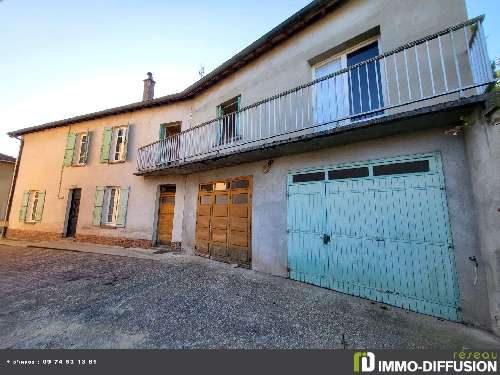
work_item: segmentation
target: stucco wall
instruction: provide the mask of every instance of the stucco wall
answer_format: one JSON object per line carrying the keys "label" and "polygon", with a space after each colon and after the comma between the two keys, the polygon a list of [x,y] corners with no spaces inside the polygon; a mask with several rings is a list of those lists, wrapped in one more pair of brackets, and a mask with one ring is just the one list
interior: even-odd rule
{"label": "stucco wall", "polygon": [[456,264],[459,280],[461,303],[465,320],[486,326],[489,324],[488,310],[484,307],[487,302],[487,297],[484,274],[480,274],[478,284],[473,286],[474,274],[473,266],[467,257],[479,255],[474,216],[469,214],[473,209],[470,180],[462,136],[445,136],[442,129],[437,129],[327,149],[315,152],[283,157],[275,159],[271,171],[265,175],[262,170],[263,161],[210,171],[188,176],[186,189],[183,234],[183,246],[192,251],[194,244],[196,217],[196,202],[198,184],[216,179],[250,175],[253,177],[252,217],[252,269],[281,276],[287,276],[287,213],[286,184],[288,171],[297,169],[342,163],[437,151],[441,152],[453,239]]}
{"label": "stucco wall", "polygon": [[474,211],[478,229],[480,250],[481,255],[478,260],[480,274],[486,274],[490,301],[489,308],[491,315],[491,325],[498,335],[500,331],[500,109],[488,119],[484,118],[478,110],[469,120],[471,126],[466,129],[466,139],[467,153],[473,184],[472,196],[475,204]]}
{"label": "stucco wall", "polygon": [[[187,121],[188,109],[184,102],[164,108],[159,108],[90,121],[69,127],[57,128],[24,136],[24,146],[9,224],[9,228],[25,230],[62,233],[68,201],[68,193],[71,188],[82,188],[82,192],[78,222],[77,233],[90,235],[124,237],[140,239],[151,239],[153,235],[153,224],[156,192],[158,184],[169,183],[176,184],[183,181],[183,177],[170,177],[153,181],[132,175],[136,170],[137,148],[153,139],[158,137],[160,123],[176,120]],[[126,228],[113,229],[92,226],[92,213],[96,186],[129,186],[130,190]],[[100,163],[100,150],[102,142],[102,131],[105,126],[130,125],[127,162],[112,164]],[[74,132],[91,131],[90,149],[87,165],[80,167],[75,166],[63,167],[63,160],[67,137],[69,131]],[[42,222],[34,224],[19,222],[18,215],[24,190],[46,190],[46,197]],[[181,216],[174,218],[174,241],[181,241]],[[176,215],[182,213],[182,189],[179,189],[177,198],[180,209],[176,210]]]}
{"label": "stucco wall", "polygon": [[0,161],[0,221],[4,221],[6,211],[10,188],[15,167],[15,163],[5,162]]}

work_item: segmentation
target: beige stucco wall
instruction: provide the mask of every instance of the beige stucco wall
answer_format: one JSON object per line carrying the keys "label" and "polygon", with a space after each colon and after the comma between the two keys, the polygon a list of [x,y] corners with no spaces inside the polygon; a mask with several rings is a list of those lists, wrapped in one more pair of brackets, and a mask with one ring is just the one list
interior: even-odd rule
{"label": "beige stucco wall", "polygon": [[10,188],[15,167],[15,163],[6,162],[0,161],[0,221],[4,220],[7,207],[8,200]]}
{"label": "beige stucco wall", "polygon": [[[144,178],[132,175],[136,170],[137,148],[158,140],[159,125],[164,122],[181,121],[184,129],[213,118],[218,104],[241,93],[243,106],[311,80],[312,70],[308,60],[378,25],[381,29],[380,52],[387,51],[405,43],[464,20],[466,16],[464,0],[445,0],[426,2],[424,7],[412,0],[382,0],[376,1],[354,0],[344,4],[337,10],[192,100],[81,123],[70,126],[25,135],[23,152],[10,220],[10,228],[62,233],[68,201],[68,190],[74,187],[82,187],[82,195],[77,233],[98,235],[149,239],[153,237],[156,191],[160,183],[177,183],[177,194],[174,224],[174,242],[182,239],[182,215],[195,215],[192,209],[183,210],[185,177]],[[131,186],[126,228],[108,229],[91,226],[91,219],[95,187],[103,185]],[[131,124],[128,159],[124,164],[101,164],[99,158],[103,126]],[[88,131],[92,132],[88,165],[84,167],[62,167],[63,156],[68,132]],[[41,223],[27,224],[17,221],[23,190],[38,189],[47,191],[44,215]]]}

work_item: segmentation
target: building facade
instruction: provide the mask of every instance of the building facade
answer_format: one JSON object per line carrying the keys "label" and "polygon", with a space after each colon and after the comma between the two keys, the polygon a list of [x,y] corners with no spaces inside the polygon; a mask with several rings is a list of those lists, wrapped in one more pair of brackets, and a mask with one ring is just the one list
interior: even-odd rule
{"label": "building facade", "polygon": [[415,7],[413,1],[351,1],[314,1],[183,92],[154,99],[152,74],[145,79],[142,102],[11,132],[23,142],[7,234],[10,238],[55,239],[68,236],[78,241],[146,247],[164,245],[195,254],[240,265],[454,321],[463,321],[498,331],[500,312],[498,215],[500,182],[496,158],[500,150],[496,98],[490,91],[493,82],[480,18],[467,20],[464,1],[449,0],[427,2],[425,7]]}
{"label": "building facade", "polygon": [[0,227],[3,227],[6,216],[9,198],[9,194],[12,182],[14,171],[16,159],[10,156],[0,153]]}

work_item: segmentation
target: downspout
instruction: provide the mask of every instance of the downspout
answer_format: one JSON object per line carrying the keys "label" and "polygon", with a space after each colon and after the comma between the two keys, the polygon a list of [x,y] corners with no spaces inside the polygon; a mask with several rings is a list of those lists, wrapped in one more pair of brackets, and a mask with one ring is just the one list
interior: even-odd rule
{"label": "downspout", "polygon": [[0,238],[4,238],[6,236],[8,225],[8,220],[10,215],[15,188],[16,183],[23,150],[24,142],[23,138],[19,138],[15,136],[10,136],[21,141],[20,146],[15,166],[13,177],[11,183],[8,200],[7,204],[7,208],[4,219],[7,224],[7,227],[2,227]]}

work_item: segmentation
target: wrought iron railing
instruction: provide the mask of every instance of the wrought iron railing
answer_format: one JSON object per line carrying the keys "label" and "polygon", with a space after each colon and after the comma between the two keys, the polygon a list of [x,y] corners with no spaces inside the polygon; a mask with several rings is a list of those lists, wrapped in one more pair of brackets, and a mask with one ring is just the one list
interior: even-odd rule
{"label": "wrought iron railing", "polygon": [[482,25],[483,17],[478,17],[416,41],[404,45],[391,51],[344,68],[308,83],[247,106],[238,111],[201,124],[167,138],[139,148],[137,166],[139,172],[157,170],[212,156],[230,154],[259,144],[263,145],[302,134],[307,134],[347,125],[376,116],[383,116],[432,104],[480,94],[494,81],[486,46]]}

